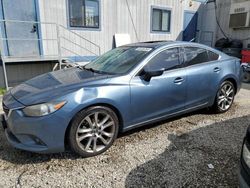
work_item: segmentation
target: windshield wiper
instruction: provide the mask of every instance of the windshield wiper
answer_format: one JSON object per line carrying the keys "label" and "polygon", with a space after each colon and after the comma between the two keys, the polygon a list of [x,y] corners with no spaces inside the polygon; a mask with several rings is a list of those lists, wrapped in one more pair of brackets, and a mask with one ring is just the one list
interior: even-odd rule
{"label": "windshield wiper", "polygon": [[85,67],[81,67],[84,69],[90,71],[94,73],[98,73],[98,71],[92,68],[87,68],[84,66]]}
{"label": "windshield wiper", "polygon": [[90,71],[94,73],[103,74],[109,74],[107,72],[96,70],[92,68],[86,68],[84,65],[82,68],[88,71]]}
{"label": "windshield wiper", "polygon": [[115,73],[111,73],[99,70],[96,70],[92,68],[86,68],[85,66],[81,67],[85,70],[90,71],[94,73],[102,74],[111,75],[115,75]]}

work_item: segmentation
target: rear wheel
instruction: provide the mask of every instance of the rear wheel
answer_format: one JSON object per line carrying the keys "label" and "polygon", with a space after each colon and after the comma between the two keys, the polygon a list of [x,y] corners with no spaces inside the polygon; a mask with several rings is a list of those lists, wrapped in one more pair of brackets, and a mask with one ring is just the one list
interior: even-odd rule
{"label": "rear wheel", "polygon": [[229,110],[231,107],[233,103],[235,94],[235,88],[232,82],[228,81],[226,81],[222,83],[219,90],[218,90],[215,101],[213,106],[216,112],[219,113],[223,113]]}
{"label": "rear wheel", "polygon": [[72,122],[69,134],[69,142],[71,147],[73,151],[84,157],[89,157],[97,155],[107,150],[113,143],[117,136],[118,132],[118,119],[115,113],[109,108],[101,106],[94,106],[96,107],[91,107],[78,113]]}

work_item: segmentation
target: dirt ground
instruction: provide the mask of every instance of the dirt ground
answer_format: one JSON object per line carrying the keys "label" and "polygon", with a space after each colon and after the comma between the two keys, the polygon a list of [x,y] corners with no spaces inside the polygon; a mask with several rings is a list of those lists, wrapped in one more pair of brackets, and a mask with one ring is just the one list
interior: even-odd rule
{"label": "dirt ground", "polygon": [[[2,127],[0,129],[0,188],[5,187],[116,187],[124,187],[128,188],[133,187],[238,187],[238,181],[237,176],[238,172],[240,152],[242,143],[247,127],[250,123],[250,90],[246,89],[242,89],[236,98],[235,103],[231,110],[224,114],[215,115],[206,110],[201,110],[194,113],[143,127],[120,135],[112,147],[104,154],[92,158],[82,159],[70,152],[50,155],[42,155],[18,150],[11,147],[6,141]],[[213,169],[207,166],[212,164]]]}

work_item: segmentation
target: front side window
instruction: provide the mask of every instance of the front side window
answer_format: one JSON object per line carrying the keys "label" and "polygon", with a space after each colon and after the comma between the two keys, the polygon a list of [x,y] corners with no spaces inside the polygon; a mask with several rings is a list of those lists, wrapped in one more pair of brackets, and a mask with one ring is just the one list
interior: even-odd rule
{"label": "front side window", "polygon": [[171,11],[169,10],[156,8],[152,8],[152,21],[151,19],[152,25],[152,31],[165,32],[170,32],[171,13]]}
{"label": "front side window", "polygon": [[161,52],[151,59],[148,63],[145,68],[147,70],[160,70],[158,69],[170,70],[175,69],[180,67],[180,63],[179,50],[178,48],[171,48],[173,49],[168,49]]}
{"label": "front side window", "polygon": [[209,61],[209,57],[206,49],[199,48],[195,47],[185,47],[185,58],[184,56],[186,66],[189,66],[198,64],[202,63],[207,62]]}
{"label": "front side window", "polygon": [[85,69],[89,69],[100,73],[113,74],[123,74],[128,72],[129,71],[139,63],[141,62],[143,58],[147,56],[153,49],[152,48],[144,47],[125,47],[127,46],[123,47],[116,48],[106,53],[84,67]]}
{"label": "front side window", "polygon": [[99,10],[99,0],[68,0],[69,10],[69,23],[70,27],[74,27],[91,28],[99,28],[100,19]]}

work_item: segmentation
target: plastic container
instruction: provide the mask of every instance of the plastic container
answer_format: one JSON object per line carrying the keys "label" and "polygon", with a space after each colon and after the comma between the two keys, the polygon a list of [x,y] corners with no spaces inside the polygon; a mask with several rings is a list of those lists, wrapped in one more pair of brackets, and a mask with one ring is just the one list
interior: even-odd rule
{"label": "plastic container", "polygon": [[250,63],[250,49],[244,49],[241,51],[242,57],[242,62],[245,63]]}

